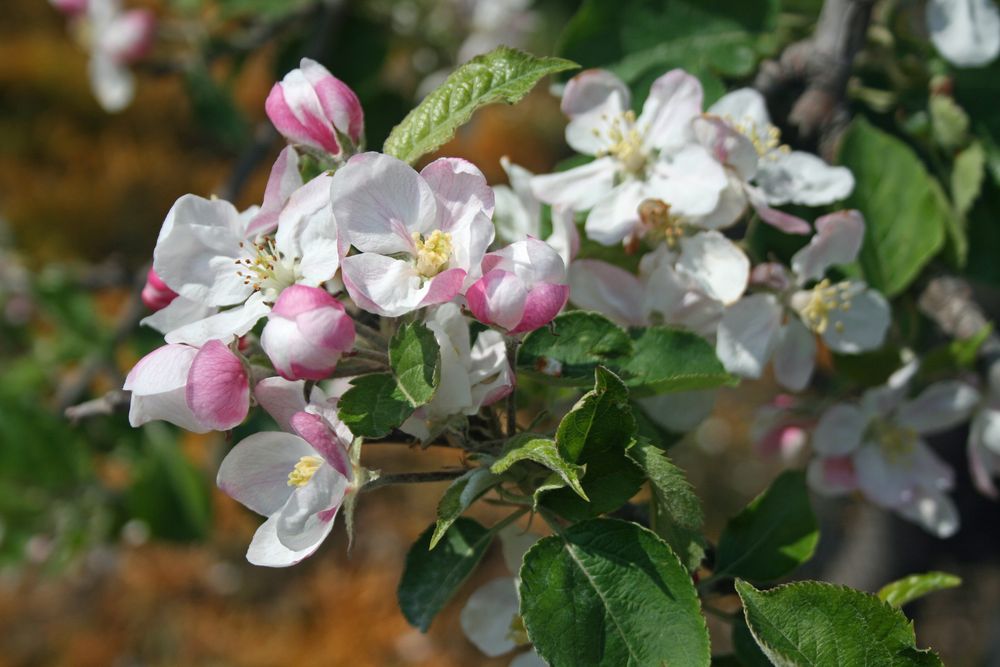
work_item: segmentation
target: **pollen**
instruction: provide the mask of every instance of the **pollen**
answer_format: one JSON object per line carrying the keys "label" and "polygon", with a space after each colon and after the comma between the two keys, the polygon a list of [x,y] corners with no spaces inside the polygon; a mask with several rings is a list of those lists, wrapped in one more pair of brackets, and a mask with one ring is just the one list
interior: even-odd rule
{"label": "pollen", "polygon": [[300,458],[293,469],[289,474],[287,484],[292,487],[303,487],[309,482],[324,462],[318,456],[307,455]]}
{"label": "pollen", "polygon": [[734,129],[748,138],[761,158],[774,160],[781,154],[786,154],[790,152],[790,146],[781,143],[781,130],[774,125],[768,124],[762,128],[751,122],[739,122],[733,124]]}
{"label": "pollen", "polygon": [[413,232],[412,237],[416,250],[416,268],[419,274],[427,278],[434,277],[442,271],[449,261],[452,251],[452,237],[450,233],[434,230],[425,240],[419,232]]}
{"label": "pollen", "polygon": [[597,152],[596,157],[612,156],[621,164],[625,171],[634,174],[640,174],[644,171],[648,157],[643,148],[642,133],[637,126],[637,120],[634,112],[630,110],[607,119],[608,126],[606,130],[594,130],[596,137],[606,139],[607,147]]}
{"label": "pollen", "polygon": [[242,278],[244,283],[273,300],[281,290],[296,282],[298,262],[294,259],[285,257],[276,247],[273,237],[263,237],[253,242],[241,242],[240,247],[248,256],[236,260],[237,275]]}
{"label": "pollen", "polygon": [[651,198],[641,201],[638,210],[638,215],[647,235],[654,240],[664,240],[669,247],[673,248],[677,245],[684,234],[684,226],[681,217],[671,213],[669,204],[660,199]]}
{"label": "pollen", "polygon": [[[851,302],[850,283],[846,281],[832,285],[829,279],[824,279],[812,289],[808,301],[800,311],[806,325],[815,333],[822,334],[829,328],[831,313],[838,311],[845,312],[850,310]],[[843,333],[843,322],[835,322],[834,327],[838,333]]]}

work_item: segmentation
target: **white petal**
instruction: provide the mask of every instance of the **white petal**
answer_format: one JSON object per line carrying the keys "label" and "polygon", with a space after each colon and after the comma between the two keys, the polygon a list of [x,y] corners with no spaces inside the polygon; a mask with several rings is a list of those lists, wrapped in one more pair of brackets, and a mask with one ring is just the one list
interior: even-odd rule
{"label": "white petal", "polygon": [[817,453],[829,457],[842,456],[856,450],[860,447],[865,432],[870,422],[870,418],[861,408],[852,404],[842,403],[834,405],[826,410],[821,417],[813,433],[812,446]]}
{"label": "white petal", "polygon": [[570,300],[581,309],[597,311],[608,316],[622,324],[639,326],[646,324],[641,309],[642,285],[636,276],[618,267],[599,260],[576,260],[569,269]]}
{"label": "white petal", "polygon": [[258,514],[268,516],[277,512],[288,500],[294,488],[288,484],[288,476],[302,457],[316,454],[313,448],[302,438],[288,433],[274,432],[262,432],[253,434],[239,442],[223,459],[217,475],[217,484],[222,491]]}
{"label": "white petal", "polygon": [[[286,431],[291,431],[290,419],[295,413],[305,410],[307,405],[304,394],[305,380],[291,381],[275,376],[260,380],[254,387],[254,396],[263,409],[275,420],[280,428]],[[313,393],[320,392],[319,388],[314,388]]]}
{"label": "white petal", "polygon": [[548,663],[543,660],[535,650],[531,650],[527,652],[520,654],[511,661],[509,667],[547,667]]}
{"label": "white petal", "polygon": [[329,533],[335,514],[331,515],[326,510],[336,510],[342,502],[349,483],[346,477],[329,464],[324,463],[304,486],[295,488],[282,508],[278,511],[277,534],[279,541],[290,550],[299,551],[319,542]]}
{"label": "white petal", "polygon": [[825,342],[835,352],[853,354],[876,349],[882,346],[891,320],[891,310],[889,304],[881,294],[872,289],[868,289],[861,283],[852,280],[850,306],[847,310],[835,309],[829,313],[829,324],[822,335]]}
{"label": "white petal", "polygon": [[473,592],[460,614],[460,624],[467,638],[489,657],[496,657],[514,649],[518,645],[509,638],[513,621],[519,610],[519,602],[515,579],[510,576],[493,580]]}
{"label": "white petal", "polygon": [[960,522],[958,511],[950,497],[940,491],[924,489],[919,489],[909,501],[897,508],[900,515],[916,523],[932,534],[939,538],[943,539],[953,536],[958,530]]}
{"label": "white petal", "polygon": [[743,88],[731,92],[723,96],[708,109],[708,113],[725,119],[736,125],[744,125],[749,130],[766,133],[768,127],[771,123],[764,98],[758,91],[750,88]]}
{"label": "white petal", "polygon": [[721,192],[715,208],[707,214],[690,217],[691,225],[706,229],[723,229],[735,224],[747,209],[748,199],[743,184],[732,170],[726,170],[728,185]]}
{"label": "white petal", "polygon": [[188,405],[186,399],[186,391],[183,387],[169,391],[148,395],[141,395],[133,394],[131,398],[129,417],[130,426],[137,427],[151,421],[161,420],[171,423],[184,429],[196,433],[206,433],[211,429],[200,422],[195,416]]}
{"label": "white petal", "polygon": [[118,63],[108,54],[99,51],[92,54],[88,67],[92,88],[97,99],[103,109],[108,112],[113,113],[120,111],[127,107],[133,99],[135,90],[134,77],[126,66]]}
{"label": "white petal", "polygon": [[556,206],[567,207],[574,210],[583,211],[590,209],[607,195],[613,188],[617,171],[616,160],[610,156],[596,159],[586,164],[565,171],[535,176],[531,181],[531,191],[538,200]]}
{"label": "white petal", "polygon": [[616,245],[636,230],[639,223],[638,207],[650,195],[646,184],[641,181],[629,179],[616,186],[602,199],[595,204],[586,219],[585,230],[587,237],[604,245]]}
{"label": "white petal", "polygon": [[696,144],[689,144],[677,152],[669,156],[661,154],[660,159],[653,165],[648,186],[649,196],[661,199],[670,205],[672,213],[683,216],[701,216],[711,213],[717,206],[723,191],[729,187],[729,180],[725,169],[703,146]]}
{"label": "white petal", "polygon": [[527,531],[513,523],[500,531],[501,544],[503,557],[509,571],[517,577],[523,561],[524,555],[540,538],[538,534]]}
{"label": "white petal", "polygon": [[770,358],[781,323],[782,309],[776,298],[769,294],[755,294],[742,299],[725,310],[717,334],[716,352],[720,360],[728,371],[750,378],[760,377]]}
{"label": "white petal", "polygon": [[797,252],[792,259],[791,266],[801,282],[821,279],[830,266],[848,264],[855,260],[862,245],[865,228],[864,220],[860,212],[855,210],[846,210],[821,217],[815,222],[817,232],[810,240],[809,244]]}
{"label": "white petal", "polygon": [[398,317],[419,307],[430,288],[430,281],[424,281],[410,262],[372,253],[363,253],[344,258],[342,265],[342,274],[346,287],[352,298],[359,306],[374,313],[392,317]]}
{"label": "white petal", "polygon": [[211,340],[222,340],[228,342],[234,336],[242,336],[251,330],[260,319],[270,311],[270,306],[265,303],[263,295],[256,293],[248,299],[245,304],[216,314],[181,327],[168,333],[165,338],[168,343],[184,343],[198,347]]}
{"label": "white petal", "polygon": [[854,178],[850,171],[844,167],[829,165],[817,156],[807,153],[796,151],[786,154],[779,151],[770,154],[767,159],[761,160],[759,169],[755,177],[756,183],[765,196],[768,203],[775,206],[789,203],[810,206],[819,206],[829,204],[844,199],[854,190]]}
{"label": "white petal", "polygon": [[821,495],[829,497],[840,496],[851,492],[857,489],[856,475],[853,469],[853,463],[850,458],[828,457],[815,457],[807,466],[807,481],[810,488]]}
{"label": "white petal", "polygon": [[860,490],[873,502],[883,507],[897,509],[911,497],[915,482],[911,467],[898,460],[892,462],[888,461],[877,444],[865,444],[853,454]]}
{"label": "white petal", "polygon": [[745,291],[749,280],[750,268],[749,260],[743,251],[731,241],[717,231],[707,231],[681,239],[681,255],[676,267],[678,272],[689,277],[709,296],[727,305],[735,303]]}
{"label": "white petal", "polygon": [[780,330],[773,356],[775,376],[779,384],[792,391],[802,391],[808,384],[814,369],[817,348],[814,334],[793,316]]}
{"label": "white petal", "polygon": [[562,109],[571,119],[566,128],[565,134],[567,143],[579,153],[593,155],[608,144],[607,136],[603,134],[607,127],[608,119],[618,117],[630,106],[630,93],[624,83],[614,75],[604,70],[593,69],[582,72],[567,83],[561,103]]}
{"label": "white petal", "polygon": [[933,384],[920,393],[916,398],[901,405],[897,413],[898,422],[923,434],[930,434],[947,430],[967,420],[980,402],[980,393],[970,385],[959,381],[945,381]]}
{"label": "white petal", "polygon": [[653,82],[638,122],[648,146],[661,150],[677,149],[692,138],[691,122],[701,113],[703,93],[701,84],[697,78],[679,69],[674,69],[661,76]]}
{"label": "white petal", "polygon": [[931,39],[938,51],[950,62],[961,67],[975,67],[987,64],[996,58],[1000,50],[1000,11],[992,0],[929,0],[926,9],[926,20]]}
{"label": "white petal", "polygon": [[325,522],[325,533],[317,537],[315,542],[299,550],[292,550],[283,545],[278,538],[277,533],[278,515],[273,515],[258,528],[248,549],[247,559],[251,564],[268,567],[286,567],[296,564],[314,553],[320,545],[333,526],[333,521]]}
{"label": "white petal", "polygon": [[142,319],[141,324],[152,328],[164,334],[180,327],[203,319],[210,316],[216,312],[217,308],[205,305],[178,295],[165,307]]}
{"label": "white petal", "polygon": [[649,418],[662,427],[674,433],[685,433],[693,429],[711,414],[714,407],[717,394],[717,390],[702,390],[700,391],[688,391],[657,395],[637,399]]}

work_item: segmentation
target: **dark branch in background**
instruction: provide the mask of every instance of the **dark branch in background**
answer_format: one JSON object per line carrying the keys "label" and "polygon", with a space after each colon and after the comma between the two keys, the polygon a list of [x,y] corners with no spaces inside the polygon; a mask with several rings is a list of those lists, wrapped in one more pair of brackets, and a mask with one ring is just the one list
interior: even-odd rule
{"label": "dark branch in background", "polygon": [[[982,331],[990,322],[980,305],[975,301],[972,287],[966,280],[953,276],[941,276],[931,280],[920,296],[918,304],[922,312],[930,318],[948,335],[959,340],[970,339]],[[979,357],[987,367],[1000,358],[1000,335],[994,330],[979,348]]]}
{"label": "dark branch in background", "polygon": [[835,152],[837,141],[851,119],[846,98],[847,86],[855,56],[865,43],[874,0],[825,0],[813,36],[788,46],[778,59],[763,61],[753,86],[768,99],[770,108],[780,107],[777,101],[792,99],[786,125],[794,129],[800,141],[816,146],[823,157],[830,161]]}

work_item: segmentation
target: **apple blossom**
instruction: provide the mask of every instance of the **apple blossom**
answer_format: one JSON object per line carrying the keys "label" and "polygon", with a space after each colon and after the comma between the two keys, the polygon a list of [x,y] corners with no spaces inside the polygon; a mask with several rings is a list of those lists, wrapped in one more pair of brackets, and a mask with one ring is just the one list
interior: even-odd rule
{"label": "apple blossom", "polygon": [[288,567],[313,554],[332,529],[335,518],[346,497],[355,491],[355,474],[348,450],[350,443],[342,438],[319,412],[308,408],[292,415],[290,425],[294,433],[272,432],[257,433],[244,439],[231,450],[220,466],[217,482],[220,489],[250,509],[268,518],[257,530],[247,552],[247,560],[253,564],[270,567]]}
{"label": "apple blossom", "polygon": [[780,265],[764,264],[754,269],[754,282],[766,291],[754,292],[727,308],[719,325],[716,352],[727,370],[745,377],[759,378],[768,362],[773,359],[776,378],[784,387],[799,391],[806,386],[814,369],[816,350],[815,334],[820,335],[829,348],[838,353],[854,354],[878,348],[883,342],[890,320],[890,308],[883,296],[860,281],[850,280],[834,283],[823,277],[830,266],[850,263],[857,257],[864,235],[864,220],[857,211],[842,211],[818,218],[815,234],[807,245],[792,257],[791,275]]}
{"label": "apple blossom", "polygon": [[812,444],[817,456],[809,465],[808,480],[815,490],[826,495],[836,495],[858,490],[874,503],[896,512],[940,537],[949,537],[959,528],[957,510],[946,493],[953,485],[953,471],[936,456],[921,436],[946,431],[966,420],[979,401],[979,393],[971,386],[958,380],[931,384],[912,400],[906,400],[906,394],[917,368],[916,362],[912,362],[892,375],[886,385],[867,390],[858,404],[842,403],[832,406],[821,417],[813,433]]}
{"label": "apple blossom", "polygon": [[502,157],[501,165],[507,174],[511,186],[499,185],[493,187],[496,205],[494,217],[497,241],[509,243],[531,237],[541,239],[557,250],[567,267],[578,252],[580,241],[573,210],[563,207],[551,207],[551,232],[545,236],[543,229],[543,205],[532,192],[530,182],[534,175],[524,168],[510,162],[507,157]]}
{"label": "apple blossom", "polygon": [[463,316],[457,304],[449,303],[435,307],[427,316],[424,323],[433,332],[441,352],[441,378],[438,388],[431,401],[418,409],[400,428],[405,432],[426,441],[453,417],[476,414],[482,406],[489,405],[507,396],[513,388],[514,373],[507,360],[505,343],[501,334],[493,330],[481,331],[472,344],[469,328],[469,320]]}
{"label": "apple blossom", "polygon": [[354,323],[345,311],[343,305],[323,289],[301,285],[293,285],[282,291],[275,302],[260,338],[261,345],[279,374],[289,380],[323,380],[332,372],[342,354],[353,347],[355,336]]}
{"label": "apple blossom", "polygon": [[202,433],[212,430],[228,430],[244,421],[250,406],[249,377],[241,359],[219,340],[211,340],[200,348],[179,344],[167,344],[145,356],[133,367],[126,378],[123,388],[132,392],[129,419],[133,428],[153,420],[164,420],[194,432]]}
{"label": "apple blossom", "polygon": [[150,310],[157,311],[167,307],[172,301],[178,297],[178,294],[172,290],[161,280],[151,266],[147,272],[146,282],[141,292],[141,298],[143,302]]}
{"label": "apple blossom", "polygon": [[926,6],[926,20],[931,39],[935,47],[946,60],[959,67],[978,67],[988,64],[1000,54],[1000,10],[992,0],[929,0]]}
{"label": "apple blossom", "polygon": [[529,238],[514,243],[500,250],[486,254],[482,263],[483,276],[467,289],[466,298],[472,314],[483,323],[497,326],[513,334],[531,331],[549,323],[564,307],[569,295],[569,287],[566,283],[566,269],[561,258],[551,246],[537,239]]}
{"label": "apple blossom", "polygon": [[993,361],[987,373],[988,386],[983,400],[975,412],[970,427],[968,446],[968,455],[973,482],[978,490],[985,495],[995,499],[1000,495],[992,478],[1000,474],[1000,363]]}
{"label": "apple blossom", "polygon": [[325,153],[337,157],[352,153],[363,144],[364,118],[360,102],[352,89],[314,60],[303,58],[299,67],[286,74],[282,81],[273,86],[265,102],[266,113],[278,131],[291,143],[321,154]]}
{"label": "apple blossom", "polygon": [[391,156],[370,152],[352,157],[333,177],[332,193],[334,211],[344,246],[352,246],[360,252],[343,258],[342,275],[346,289],[359,307],[382,316],[397,317],[420,308],[452,300],[479,277],[482,258],[494,235],[491,219],[494,207],[493,192],[478,169],[466,160],[442,158],[430,163],[419,173],[403,162]]}
{"label": "apple blossom", "polygon": [[561,172],[533,177],[531,184],[535,197],[544,202],[578,211],[590,210],[585,226],[587,236],[607,246],[618,243],[636,231],[639,224],[638,207],[645,199],[658,199],[666,202],[673,214],[682,217],[704,215],[713,210],[728,182],[724,169],[703,146],[694,141],[690,122],[701,113],[702,89],[697,79],[680,70],[672,70],[655,80],[639,117],[629,109],[630,93],[624,82],[605,70],[588,70],[569,80],[562,98],[562,110],[571,118],[565,130],[567,143],[579,153],[596,156],[592,162]]}
{"label": "apple blossom", "polygon": [[49,3],[56,9],[61,12],[71,16],[75,16],[81,14],[86,11],[89,0],[49,0]]}

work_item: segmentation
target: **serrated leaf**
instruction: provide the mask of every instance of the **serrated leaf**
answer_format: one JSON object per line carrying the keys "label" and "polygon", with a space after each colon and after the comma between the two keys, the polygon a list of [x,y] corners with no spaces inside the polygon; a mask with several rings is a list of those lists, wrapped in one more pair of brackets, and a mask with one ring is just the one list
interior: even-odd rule
{"label": "serrated leaf", "polygon": [[877,594],[879,599],[894,607],[899,608],[910,602],[933,592],[960,586],[962,581],[959,577],[940,571],[927,572],[929,573],[912,575],[893,582],[881,588]]}
{"label": "serrated leaf", "polygon": [[739,514],[728,521],[719,540],[714,577],[734,576],[757,581],[768,581],[786,575],[811,558],[818,542],[819,536],[816,520],[811,508],[804,474],[796,470],[782,473],[763,493],[758,496]]}
{"label": "serrated leaf", "polygon": [[929,667],[942,665],[940,659],[931,652],[917,649],[912,626],[902,613],[871,595],[837,585],[811,581],[789,584],[767,591],[761,591],[738,579],[736,589],[744,605],[744,615],[754,639],[773,664],[780,666],[839,667],[845,665],[864,667]]}
{"label": "serrated leaf", "polygon": [[651,529],[666,542],[689,570],[695,570],[704,558],[703,514],[700,501],[683,473],[660,448],[646,442],[640,442],[628,450],[629,457],[644,471],[652,489],[651,510]]}
{"label": "serrated leaf", "polygon": [[429,549],[434,549],[446,532],[457,519],[470,505],[501,481],[500,479],[486,468],[476,468],[467,472],[452,482],[446,490],[437,506],[437,521],[429,545]]}
{"label": "serrated leaf", "polygon": [[561,421],[556,432],[556,442],[563,459],[587,467],[582,483],[588,502],[582,501],[565,490],[557,490],[543,496],[543,505],[572,520],[579,520],[614,510],[626,502],[639,490],[643,478],[641,470],[628,458],[627,451],[634,441],[635,420],[632,414],[628,390],[616,375],[603,367],[596,367],[594,389],[583,396]]}
{"label": "serrated leaf", "polygon": [[411,547],[407,555],[397,594],[402,613],[410,624],[424,632],[428,629],[433,619],[460,587],[479,563],[493,539],[493,533],[474,520],[460,516],[448,529],[435,550],[430,550],[430,542],[435,526],[429,526]]}
{"label": "serrated leaf", "polygon": [[338,413],[340,418],[356,436],[372,438],[383,437],[402,424],[413,412],[415,408],[401,390],[392,374],[386,373],[377,373],[354,378],[351,382],[351,388],[346,391],[338,402]]}
{"label": "serrated leaf", "polygon": [[475,110],[490,103],[503,102],[514,104],[522,98],[545,76],[577,67],[574,62],[554,57],[537,57],[519,50],[501,46],[486,54],[477,56],[453,72],[438,89],[432,92],[393,129],[383,147],[383,152],[410,163],[441,146],[451,139],[457,129],[469,120]]}
{"label": "serrated leaf", "polygon": [[611,368],[617,372],[628,387],[640,395],[707,389],[737,384],[738,380],[726,371],[717,357],[713,346],[700,336],[686,331],[659,326],[631,329],[634,352],[621,366]]}
{"label": "serrated leaf", "polygon": [[930,176],[918,157],[905,143],[868,123],[864,118],[857,118],[845,134],[840,151],[840,162],[851,170],[856,180],[855,190],[845,203],[845,207],[860,209],[866,220],[865,237],[860,256],[860,262],[868,283],[891,298],[905,290],[925,266],[942,249],[951,212],[938,183]]}
{"label": "serrated leaf", "polygon": [[564,459],[555,441],[528,433],[523,433],[511,439],[506,443],[503,454],[500,459],[493,463],[490,469],[494,474],[501,474],[507,471],[515,464],[522,461],[531,461],[539,464],[554,472],[581,498],[588,500],[587,495],[581,485],[580,476],[583,472],[584,468]]}
{"label": "serrated leaf", "polygon": [[610,367],[623,362],[633,351],[632,340],[623,329],[598,313],[583,311],[572,311],[556,317],[550,326],[537,329],[526,336],[518,352],[518,365],[521,370],[532,372],[537,376],[554,383],[579,386],[592,384],[596,367],[600,365]]}
{"label": "serrated leaf", "polygon": [[400,391],[414,408],[428,403],[433,397],[440,380],[441,370],[441,357],[440,348],[434,334],[422,323],[416,322],[402,325],[390,341],[388,350],[390,365],[399,387]]}
{"label": "serrated leaf", "polygon": [[608,519],[593,519],[567,527],[560,535],[543,538],[526,553],[520,573],[521,613],[529,638],[540,655],[553,667],[588,665],[596,667],[630,667],[670,665],[698,666],[710,664],[708,633],[691,578],[667,545],[650,531],[632,523]]}

